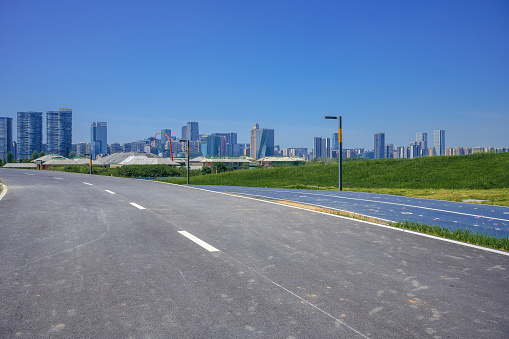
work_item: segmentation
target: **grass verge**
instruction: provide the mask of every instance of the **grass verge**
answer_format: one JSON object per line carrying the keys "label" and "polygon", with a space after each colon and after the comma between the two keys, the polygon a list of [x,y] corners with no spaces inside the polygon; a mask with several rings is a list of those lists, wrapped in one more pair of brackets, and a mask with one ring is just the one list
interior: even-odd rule
{"label": "grass verge", "polygon": [[345,188],[344,191],[350,191],[374,193],[385,194],[398,195],[410,197],[430,199],[450,201],[476,203],[482,204],[504,206],[509,207],[509,188],[479,189],[412,189],[390,188]]}
{"label": "grass verge", "polygon": [[318,211],[357,219],[376,223],[420,232],[441,237],[477,245],[502,250],[509,251],[509,237],[504,237],[498,238],[494,236],[483,234],[479,232],[472,232],[468,230],[457,229],[452,231],[447,228],[436,225],[430,225],[422,223],[412,222],[407,221],[403,222],[390,223],[348,212],[344,212],[315,206],[298,203],[290,201],[270,200],[271,201],[287,205],[294,206],[310,210]]}

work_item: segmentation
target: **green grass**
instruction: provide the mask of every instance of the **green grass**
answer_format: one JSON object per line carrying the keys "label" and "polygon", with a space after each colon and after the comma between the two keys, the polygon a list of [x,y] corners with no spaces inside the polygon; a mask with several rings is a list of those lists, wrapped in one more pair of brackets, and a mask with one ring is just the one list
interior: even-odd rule
{"label": "green grass", "polygon": [[[480,189],[509,188],[509,153],[480,153],[466,156],[426,157],[414,159],[391,159],[347,161],[343,162],[343,187],[353,189],[368,189],[383,188],[406,189]],[[284,188],[338,189],[338,163],[315,163],[311,162],[304,166],[255,169],[193,177],[190,184],[203,185],[221,185]],[[168,179],[167,181],[180,184],[186,184],[184,179]]]}
{"label": "green grass", "polygon": [[446,238],[460,241],[482,246],[509,251],[509,237],[500,237],[500,238],[487,234],[483,234],[479,232],[472,232],[468,230],[458,229],[452,231],[447,228],[435,225],[429,225],[421,223],[405,221],[405,222],[396,223],[391,225],[411,230],[413,230]]}

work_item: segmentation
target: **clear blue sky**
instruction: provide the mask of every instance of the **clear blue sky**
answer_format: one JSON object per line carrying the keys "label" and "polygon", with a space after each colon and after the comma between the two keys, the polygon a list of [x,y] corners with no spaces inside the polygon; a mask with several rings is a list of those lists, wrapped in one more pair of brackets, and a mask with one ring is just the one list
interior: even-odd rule
{"label": "clear blue sky", "polygon": [[201,133],[238,132],[239,142],[249,142],[249,132],[253,124],[275,129],[275,142],[283,147],[311,147],[314,136],[329,137],[337,128],[336,122],[322,119],[326,115],[343,115],[344,148],[373,148],[373,133],[386,132],[386,143],[405,145],[414,140],[416,132],[427,132],[430,141],[433,129],[446,129],[446,146],[478,146],[509,147],[509,4],[508,0],[324,1],[238,1],[205,0],[201,1],[41,1],[1,0],[0,5],[0,116],[16,117],[18,111],[44,111],[67,107],[73,109],[73,142],[89,142],[89,126],[92,121],[108,121],[108,142],[127,142],[146,138],[167,127],[180,137],[180,128],[188,121],[199,121]]}

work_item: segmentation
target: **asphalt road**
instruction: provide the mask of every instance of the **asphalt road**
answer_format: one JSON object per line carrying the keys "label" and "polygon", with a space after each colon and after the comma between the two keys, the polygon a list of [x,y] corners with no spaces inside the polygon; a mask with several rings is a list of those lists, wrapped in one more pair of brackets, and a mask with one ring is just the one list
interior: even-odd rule
{"label": "asphalt road", "polygon": [[203,186],[198,187],[219,192],[227,192],[280,200],[287,200],[355,213],[377,219],[396,222],[403,221],[410,221],[442,226],[452,230],[463,229],[499,237],[509,237],[509,207],[444,201],[360,192],[304,190],[265,188],[229,186]]}
{"label": "asphalt road", "polygon": [[[191,188],[147,181],[56,172],[0,169],[0,178],[9,188],[0,203],[0,338],[29,337],[243,338],[427,338],[467,337],[500,338],[509,337],[509,256],[505,253],[492,252],[355,220],[293,208],[272,203]],[[206,243],[193,242],[193,236]]]}

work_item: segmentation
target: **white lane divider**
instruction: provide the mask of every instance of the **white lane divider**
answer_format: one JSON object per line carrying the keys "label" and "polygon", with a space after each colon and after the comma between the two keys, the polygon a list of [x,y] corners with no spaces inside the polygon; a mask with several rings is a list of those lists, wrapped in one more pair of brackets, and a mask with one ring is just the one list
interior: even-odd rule
{"label": "white lane divider", "polygon": [[185,231],[179,231],[178,233],[182,234],[182,235],[199,245],[204,248],[210,252],[214,252],[219,251],[219,250],[205,242],[191,234]]}
{"label": "white lane divider", "polygon": [[131,205],[139,209],[143,209],[141,210],[147,209],[133,202],[130,202]]}
{"label": "white lane divider", "polygon": [[55,177],[53,177],[54,179],[59,180],[63,180],[63,178]]}
{"label": "white lane divider", "polygon": [[116,195],[116,193],[109,190],[104,190],[107,192],[114,195],[115,193]]}
{"label": "white lane divider", "polygon": [[93,185],[93,184],[85,182],[82,183],[88,185]]}

